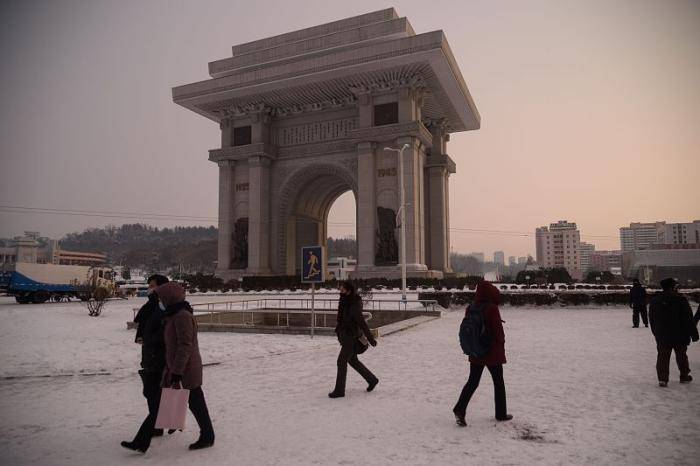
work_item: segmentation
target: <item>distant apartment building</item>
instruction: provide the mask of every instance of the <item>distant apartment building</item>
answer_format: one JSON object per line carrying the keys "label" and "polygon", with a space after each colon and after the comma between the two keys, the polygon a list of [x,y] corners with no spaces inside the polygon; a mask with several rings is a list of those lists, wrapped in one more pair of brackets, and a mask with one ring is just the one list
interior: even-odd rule
{"label": "distant apartment building", "polygon": [[602,250],[600,251],[594,251],[590,256],[590,261],[589,270],[602,272],[605,271],[621,271],[623,259],[622,251],[616,250]]}
{"label": "distant apartment building", "polygon": [[665,225],[664,232],[664,241],[660,244],[671,245],[699,245],[696,247],[700,247],[700,220],[694,220],[696,221],[685,223],[669,223]]}
{"label": "distant apartment building", "polygon": [[665,222],[659,222],[641,223],[631,223],[629,227],[620,227],[620,245],[623,252],[636,250],[649,249],[654,243],[664,243]]}
{"label": "distant apartment building", "polygon": [[501,265],[505,265],[505,255],[503,251],[495,251],[493,255],[493,259],[494,263]]}
{"label": "distant apartment building", "polygon": [[523,266],[527,264],[527,257],[523,256],[519,256],[521,257],[518,257],[517,264]]}
{"label": "distant apartment building", "polygon": [[517,263],[516,257],[514,256],[509,256],[508,261],[508,265],[511,267],[516,265]]}
{"label": "distant apartment building", "polygon": [[560,267],[565,268],[574,279],[582,279],[580,259],[580,233],[577,227],[576,223],[571,223],[566,220],[562,220],[554,223],[536,229],[536,248],[537,262],[541,267],[550,268]]}
{"label": "distant apartment building", "polygon": [[650,222],[651,223],[631,223],[629,227],[624,227],[620,228],[620,243],[622,252],[652,249],[656,246],[676,244],[696,244],[700,248],[700,220],[696,220],[692,222],[682,223]]}
{"label": "distant apartment building", "polygon": [[580,248],[579,246],[580,256],[580,268],[582,273],[584,274],[591,270],[590,266],[591,264],[591,256],[595,251],[595,245],[588,243],[584,242],[580,242]]}

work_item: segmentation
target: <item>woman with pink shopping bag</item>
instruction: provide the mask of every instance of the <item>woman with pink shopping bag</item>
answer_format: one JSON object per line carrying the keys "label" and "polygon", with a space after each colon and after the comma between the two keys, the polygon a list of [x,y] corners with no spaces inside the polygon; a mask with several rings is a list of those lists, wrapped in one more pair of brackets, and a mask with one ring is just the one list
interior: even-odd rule
{"label": "woman with pink shopping bag", "polygon": [[[184,427],[183,399],[186,395],[175,393],[181,388],[189,391],[187,398],[190,410],[193,414],[200,428],[200,435],[198,440],[188,447],[193,450],[214,446],[215,435],[202,388],[202,361],[198,346],[197,327],[192,308],[185,299],[185,290],[181,285],[171,282],[160,286],[155,290],[164,313],[164,335],[166,351],[166,367],[163,377],[163,390],[158,419],[162,419],[160,410],[163,410],[162,428],[177,428]],[[166,421],[171,425],[165,426]],[[177,390],[167,390],[169,388]]]}

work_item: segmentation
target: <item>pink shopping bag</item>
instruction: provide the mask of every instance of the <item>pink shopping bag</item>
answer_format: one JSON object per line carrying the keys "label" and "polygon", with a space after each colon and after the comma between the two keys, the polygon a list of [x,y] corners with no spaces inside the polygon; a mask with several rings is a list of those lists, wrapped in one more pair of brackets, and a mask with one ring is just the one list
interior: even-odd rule
{"label": "pink shopping bag", "polygon": [[182,389],[163,388],[162,391],[158,413],[155,426],[156,429],[184,429],[190,391],[187,389]]}

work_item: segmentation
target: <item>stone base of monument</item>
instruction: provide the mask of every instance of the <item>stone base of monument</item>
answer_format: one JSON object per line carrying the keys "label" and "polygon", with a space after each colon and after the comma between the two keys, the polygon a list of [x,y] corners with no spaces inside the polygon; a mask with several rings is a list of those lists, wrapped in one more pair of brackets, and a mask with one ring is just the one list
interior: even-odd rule
{"label": "stone base of monument", "polygon": [[[384,278],[389,279],[401,279],[401,269],[397,266],[371,266],[369,267],[358,267],[356,270],[349,273],[350,278],[357,279]],[[437,270],[428,270],[424,265],[418,264],[409,264],[407,267],[407,278],[437,278],[439,279],[444,277],[444,272]]]}

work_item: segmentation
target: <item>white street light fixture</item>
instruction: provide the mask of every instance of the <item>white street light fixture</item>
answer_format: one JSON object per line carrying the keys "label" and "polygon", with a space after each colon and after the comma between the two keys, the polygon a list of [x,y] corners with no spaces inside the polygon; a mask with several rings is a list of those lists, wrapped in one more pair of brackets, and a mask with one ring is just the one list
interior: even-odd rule
{"label": "white street light fixture", "polygon": [[409,144],[405,144],[399,149],[385,147],[384,150],[393,151],[398,152],[399,158],[399,173],[400,195],[400,204],[399,209],[401,226],[400,237],[400,253],[401,275],[402,283],[401,287],[402,291],[402,300],[405,304],[407,301],[406,286],[406,277],[407,273],[406,264],[406,248],[405,213],[406,207],[405,198],[404,179],[403,156],[404,150],[410,148]]}

